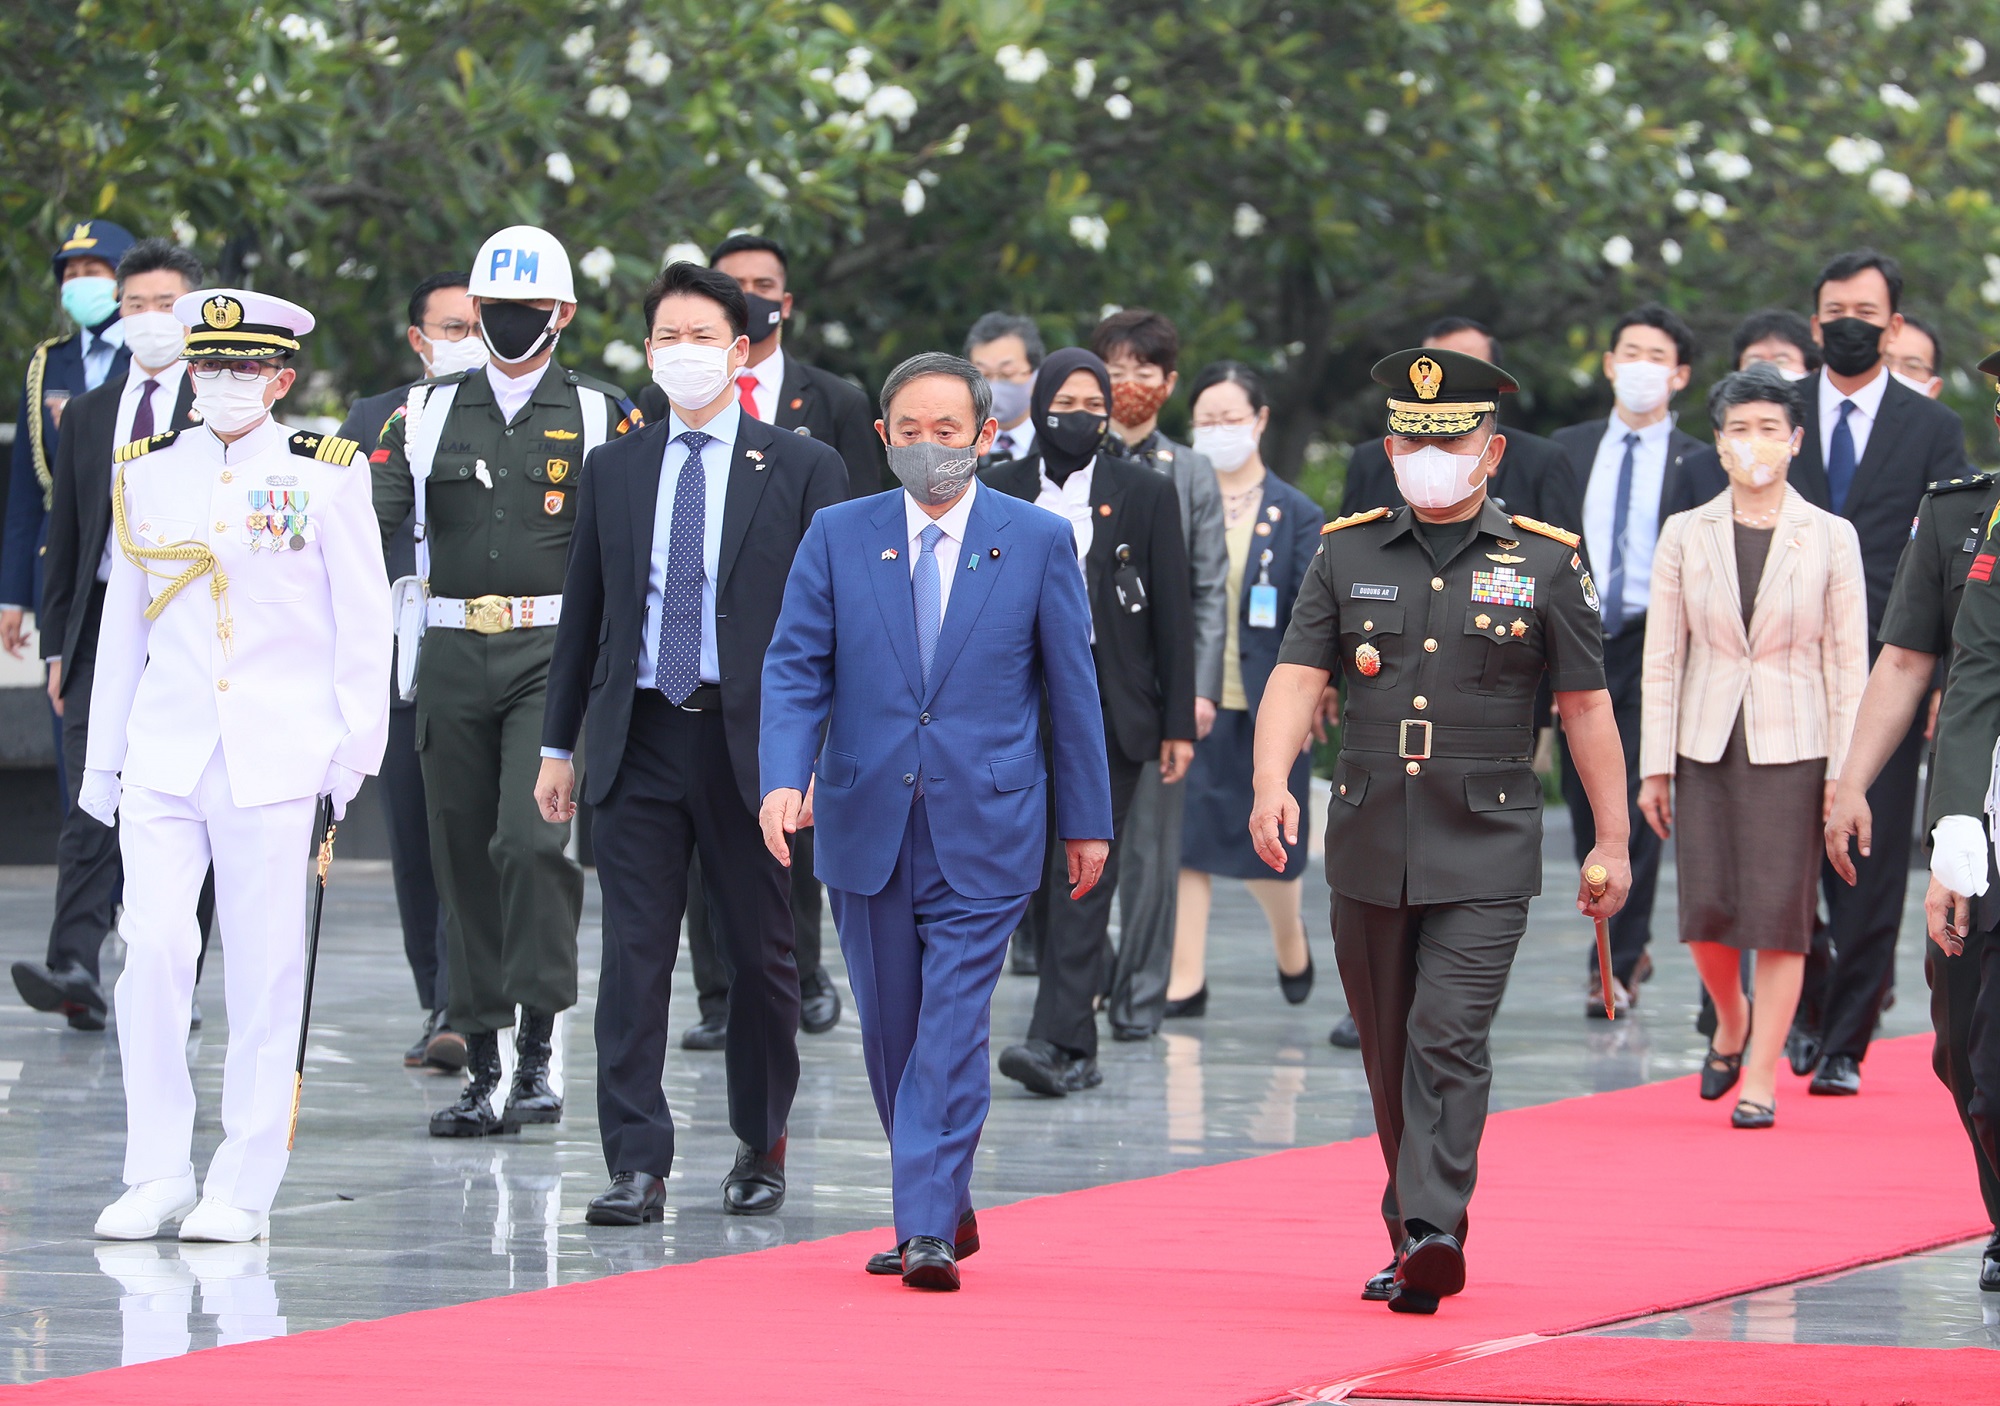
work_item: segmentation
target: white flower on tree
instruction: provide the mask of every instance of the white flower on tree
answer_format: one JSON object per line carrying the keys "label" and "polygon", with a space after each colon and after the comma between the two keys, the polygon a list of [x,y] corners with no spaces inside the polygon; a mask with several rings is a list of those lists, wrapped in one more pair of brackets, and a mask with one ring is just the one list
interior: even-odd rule
{"label": "white flower on tree", "polygon": [[1614,66],[1607,62],[1598,62],[1590,71],[1588,82],[1589,90],[1594,94],[1601,95],[1608,92],[1617,81],[1617,72]]}
{"label": "white flower on tree", "polygon": [[586,277],[594,281],[601,287],[607,287],[614,273],[616,264],[615,256],[607,247],[600,245],[583,254],[578,262],[578,269]]}
{"label": "white flower on tree", "polygon": [[561,46],[561,50],[565,57],[573,62],[580,62],[592,52],[595,46],[594,26],[584,26],[565,37]]}
{"label": "white flower on tree", "polygon": [[570,157],[565,152],[557,151],[546,154],[545,163],[546,174],[551,179],[563,185],[571,185],[575,179],[575,170]]}
{"label": "white flower on tree", "polygon": [[1887,83],[1879,86],[1878,93],[1880,99],[1886,106],[1906,112],[1917,112],[1921,106],[1920,100],[1896,83]]}
{"label": "white flower on tree", "polygon": [[1871,195],[1892,209],[1901,209],[1909,203],[1915,193],[1913,183],[1906,174],[1885,167],[1876,169],[1869,175],[1868,188]]}
{"label": "white flower on tree", "polygon": [[1880,29],[1889,30],[1909,21],[1913,13],[1911,0],[1876,0],[1873,10],[1874,23]]}
{"label": "white flower on tree", "polygon": [[1631,240],[1623,235],[1616,235],[1606,239],[1601,248],[1601,256],[1606,263],[1616,268],[1626,268],[1633,262],[1634,248]]}
{"label": "white flower on tree", "polygon": [[1733,181],[1742,180],[1751,174],[1753,167],[1748,158],[1739,153],[1717,148],[1707,153],[1702,159],[1702,164],[1720,179]]}
{"label": "white flower on tree", "polygon": [[1038,82],[1049,71],[1049,61],[1043,50],[1038,47],[1023,51],[1018,45],[1007,44],[995,52],[995,62],[1001,69],[1004,77],[1011,82],[1030,85]]}
{"label": "white flower on tree", "polygon": [[705,252],[701,246],[691,242],[681,241],[672,244],[666,249],[662,257],[662,268],[677,262],[685,262],[705,266],[707,261]]}
{"label": "white flower on tree", "polygon": [[642,36],[634,40],[628,53],[625,66],[626,72],[651,87],[660,87],[670,77],[673,67],[671,57],[655,48],[649,39]]}
{"label": "white flower on tree", "polygon": [[1072,239],[1079,244],[1100,252],[1107,246],[1109,226],[1102,217],[1094,215],[1076,215],[1068,220],[1068,231]]}
{"label": "white flower on tree", "polygon": [[607,116],[615,121],[624,119],[630,112],[632,104],[629,95],[621,85],[600,85],[591,89],[586,98],[586,112],[592,116]]}
{"label": "white flower on tree", "polygon": [[1683,250],[1681,245],[1673,239],[1666,239],[1661,243],[1659,252],[1663,262],[1670,267],[1679,265],[1683,257]]}
{"label": "white flower on tree", "polygon": [[1524,29],[1534,29],[1542,23],[1545,17],[1545,9],[1543,0],[1514,0],[1513,9],[1513,16],[1517,24]]}
{"label": "white flower on tree", "polygon": [[1702,192],[1699,199],[1699,208],[1704,215],[1713,220],[1718,220],[1728,213],[1729,207],[1725,198],[1716,192]]}
{"label": "white flower on tree", "polygon": [[1371,108],[1366,113],[1363,122],[1364,131],[1371,137],[1380,137],[1387,131],[1390,119],[1387,112],[1379,108]]}
{"label": "white flower on tree", "polygon": [[919,107],[913,94],[904,87],[891,84],[880,87],[868,96],[863,108],[864,115],[871,119],[887,119],[893,121],[898,130],[906,130]]}
{"label": "white flower on tree", "polygon": [[2000,109],[2000,83],[1988,82],[1977,84],[1973,91],[1976,99],[1990,108]]}
{"label": "white flower on tree", "polygon": [[858,68],[848,68],[832,79],[832,86],[837,95],[849,103],[859,104],[865,101],[873,90],[873,81],[867,73]]}
{"label": "white flower on tree", "polygon": [[1840,136],[1829,143],[1825,154],[1829,163],[1844,174],[1857,175],[1867,171],[1880,164],[1886,152],[1878,141],[1868,137]]}
{"label": "white flower on tree", "polygon": [[852,334],[843,322],[829,321],[819,328],[820,339],[826,346],[839,350],[851,347],[853,342]]}
{"label": "white flower on tree", "polygon": [[1262,232],[1266,225],[1265,216],[1253,206],[1247,203],[1240,203],[1235,209],[1232,222],[1233,233],[1239,238],[1252,238]]}
{"label": "white flower on tree", "polygon": [[623,340],[611,340],[604,348],[602,358],[605,364],[621,375],[634,375],[646,367],[646,357],[640,349]]}
{"label": "white flower on tree", "polygon": [[1960,55],[1958,70],[1961,75],[1969,76],[1981,70],[1985,65],[1987,54],[1984,44],[1976,39],[1962,36],[1956,42]]}
{"label": "white flower on tree", "polygon": [[1088,98],[1094,86],[1097,71],[1094,61],[1087,58],[1080,58],[1073,64],[1072,75],[1072,91],[1075,98],[1080,101]]}
{"label": "white flower on tree", "polygon": [[900,198],[902,208],[906,216],[913,217],[922,212],[926,204],[926,193],[923,184],[914,178],[906,182]]}
{"label": "white flower on tree", "polygon": [[1187,272],[1189,280],[1196,288],[1205,290],[1212,286],[1214,279],[1212,267],[1207,260],[1196,260],[1188,266]]}
{"label": "white flower on tree", "polygon": [[1122,93],[1113,93],[1104,101],[1104,110],[1113,120],[1123,121],[1130,118],[1134,110],[1131,100]]}

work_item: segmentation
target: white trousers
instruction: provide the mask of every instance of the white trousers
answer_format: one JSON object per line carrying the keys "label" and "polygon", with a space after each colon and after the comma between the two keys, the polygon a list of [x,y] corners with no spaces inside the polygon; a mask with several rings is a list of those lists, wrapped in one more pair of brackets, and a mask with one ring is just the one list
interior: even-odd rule
{"label": "white trousers", "polygon": [[219,746],[190,795],[181,798],[135,786],[124,789],[119,827],[124,873],[126,962],[115,993],[129,1128],[123,1179],[129,1185],[189,1172],[196,1103],[186,1052],[199,941],[195,904],[208,866],[214,865],[217,920],[224,947],[228,1039],[221,1110],[224,1139],[211,1161],[203,1193],[246,1211],[268,1211],[284,1174],[304,973],[304,942],[315,800],[308,798],[242,809],[234,804]]}

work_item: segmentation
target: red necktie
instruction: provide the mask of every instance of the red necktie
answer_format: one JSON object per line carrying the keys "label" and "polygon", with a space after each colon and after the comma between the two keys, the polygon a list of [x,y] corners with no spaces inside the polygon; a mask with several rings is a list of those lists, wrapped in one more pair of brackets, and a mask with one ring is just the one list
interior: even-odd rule
{"label": "red necktie", "polygon": [[159,386],[158,380],[149,378],[142,384],[140,397],[131,426],[130,439],[136,441],[151,437],[155,432],[155,419],[153,407],[153,397]]}
{"label": "red necktie", "polygon": [[738,376],[736,383],[739,390],[739,401],[742,410],[753,418],[761,419],[755,397],[758,381],[755,375],[746,371]]}

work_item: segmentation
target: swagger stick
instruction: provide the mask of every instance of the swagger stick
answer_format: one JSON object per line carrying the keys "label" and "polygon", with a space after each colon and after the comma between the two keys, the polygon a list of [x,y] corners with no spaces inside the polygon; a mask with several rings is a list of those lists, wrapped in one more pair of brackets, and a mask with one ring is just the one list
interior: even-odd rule
{"label": "swagger stick", "polygon": [[[1607,918],[1594,918],[1596,943],[1599,966],[1602,998],[1607,1019],[1615,1019],[1615,1003]],[[1609,872],[1603,865],[1592,865],[1585,870],[1583,877],[1592,899],[1601,899],[1608,889]]]}
{"label": "swagger stick", "polygon": [[291,1151],[295,1140],[300,1112],[312,997],[327,878],[330,869],[337,825],[333,821],[331,796],[321,796],[316,809],[313,833],[322,836],[317,849],[316,876],[308,938],[303,997],[295,1072],[295,1082],[286,1150]]}

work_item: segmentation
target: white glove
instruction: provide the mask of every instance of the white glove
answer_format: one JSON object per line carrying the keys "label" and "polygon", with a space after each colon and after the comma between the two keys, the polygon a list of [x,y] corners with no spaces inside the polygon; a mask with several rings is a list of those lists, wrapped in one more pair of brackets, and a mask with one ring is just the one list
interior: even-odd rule
{"label": "white glove", "polygon": [[332,762],[320,789],[320,794],[328,796],[332,803],[333,818],[336,822],[342,820],[347,806],[357,793],[365,779],[363,774],[337,762]]}
{"label": "white glove", "polygon": [[85,772],[77,803],[81,809],[107,827],[114,825],[117,811],[122,799],[122,786],[119,773],[105,769],[90,769]]}
{"label": "white glove", "polygon": [[1981,821],[1971,816],[1950,815],[1939,819],[1933,831],[1932,874],[1944,888],[1957,895],[1975,897],[1983,895],[1988,889],[1985,829]]}

